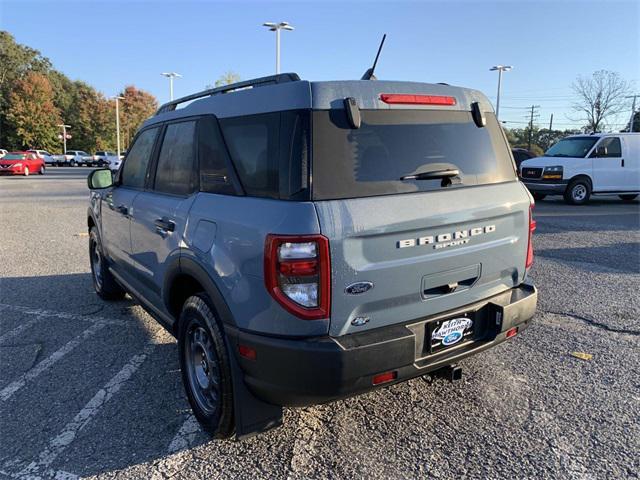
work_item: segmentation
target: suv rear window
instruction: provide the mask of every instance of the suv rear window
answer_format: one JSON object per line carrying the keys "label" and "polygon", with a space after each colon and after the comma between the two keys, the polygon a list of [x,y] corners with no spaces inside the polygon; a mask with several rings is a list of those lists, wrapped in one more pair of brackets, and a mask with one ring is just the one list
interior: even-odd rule
{"label": "suv rear window", "polygon": [[[436,190],[517,180],[506,142],[494,115],[487,113],[487,124],[485,128],[477,128],[469,111],[413,110],[399,110],[361,110],[362,123],[360,129],[351,129],[344,110],[313,111],[313,199],[320,200],[362,197]],[[403,176],[443,168],[457,168],[460,172],[460,183],[443,188],[441,180],[399,180]]]}
{"label": "suv rear window", "polygon": [[295,200],[304,198],[308,191],[308,159],[309,115],[307,111],[285,111],[279,112],[221,119],[219,123],[232,160],[246,194],[252,196]]}

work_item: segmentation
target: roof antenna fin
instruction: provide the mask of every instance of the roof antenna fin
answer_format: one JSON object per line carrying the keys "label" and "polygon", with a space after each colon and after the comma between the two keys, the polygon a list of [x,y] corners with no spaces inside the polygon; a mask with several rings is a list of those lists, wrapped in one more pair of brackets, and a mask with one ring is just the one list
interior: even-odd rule
{"label": "roof antenna fin", "polygon": [[377,79],[374,74],[375,68],[386,38],[386,34],[384,34],[378,50],[372,67],[368,69],[367,70],[362,77],[361,80],[377,80]]}

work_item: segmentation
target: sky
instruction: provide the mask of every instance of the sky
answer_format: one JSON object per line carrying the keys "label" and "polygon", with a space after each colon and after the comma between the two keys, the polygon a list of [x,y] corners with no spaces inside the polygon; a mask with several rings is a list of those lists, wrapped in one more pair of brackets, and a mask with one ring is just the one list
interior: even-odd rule
{"label": "sky", "polygon": [[[0,29],[8,31],[20,42],[38,50],[52,61],[54,67],[75,80],[84,80],[109,97],[130,83],[155,95],[161,103],[169,100],[168,80],[159,74],[171,70],[184,75],[174,83],[175,97],[196,93],[228,71],[238,72],[243,80],[271,74],[275,72],[275,35],[260,25],[266,21],[289,21],[296,30],[282,33],[282,72],[294,71],[307,80],[357,79],[371,65],[383,32],[388,37],[375,73],[380,79],[446,83],[479,89],[495,103],[497,74],[488,70],[495,64],[513,65],[513,70],[503,75],[500,118],[511,128],[525,127],[532,105],[538,105],[536,124],[548,127],[550,114],[554,113],[554,128],[569,128],[579,123],[570,108],[575,98],[570,85],[579,76],[590,76],[594,71],[604,69],[618,72],[624,79],[634,83],[634,93],[640,93],[640,1],[414,1],[270,2],[158,1],[64,1],[0,0]],[[612,128],[622,128],[629,115],[630,111],[615,119]]]}

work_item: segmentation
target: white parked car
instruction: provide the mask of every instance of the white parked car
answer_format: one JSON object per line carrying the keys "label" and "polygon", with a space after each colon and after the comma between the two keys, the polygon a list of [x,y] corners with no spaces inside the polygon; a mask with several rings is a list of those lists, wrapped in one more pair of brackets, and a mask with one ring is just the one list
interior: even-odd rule
{"label": "white parked car", "polygon": [[72,150],[67,150],[66,154],[58,155],[54,155],[54,159],[57,166],[79,166],[83,164],[87,164],[88,165],[93,163],[93,157],[86,152],[82,151]]}
{"label": "white parked car", "polygon": [[48,151],[42,150],[33,149],[27,151],[36,154],[40,159],[41,157],[44,161],[45,165],[52,165],[56,162],[55,161],[52,154],[51,155]]}
{"label": "white parked car", "polygon": [[564,138],[548,149],[543,156],[523,161],[520,166],[520,177],[536,200],[541,200],[548,195],[563,195],[566,202],[572,204],[586,204],[591,195],[617,195],[623,200],[632,202],[640,193],[640,132],[638,133],[602,133],[587,135],[575,135]]}
{"label": "white parked car", "polygon": [[93,155],[94,163],[98,166],[107,166],[111,164],[112,159],[117,159],[117,153],[110,151],[98,151]]}
{"label": "white parked car", "polygon": [[8,152],[8,151],[4,149],[0,149],[0,158],[4,157]]}

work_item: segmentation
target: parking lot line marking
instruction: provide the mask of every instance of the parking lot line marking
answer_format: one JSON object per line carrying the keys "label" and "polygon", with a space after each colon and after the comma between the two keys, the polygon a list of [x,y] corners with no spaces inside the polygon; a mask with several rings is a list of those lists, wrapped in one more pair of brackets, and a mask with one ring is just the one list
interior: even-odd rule
{"label": "parking lot line marking", "polygon": [[73,442],[77,435],[112,397],[117,393],[139,368],[156,347],[157,343],[148,343],[140,354],[134,355],[123,367],[120,371],[103,386],[49,444],[47,448],[40,453],[37,460],[33,461],[17,474],[23,478],[33,475],[37,475],[42,469],[47,469],[60,454]]}
{"label": "parking lot line marking", "polygon": [[47,318],[56,318],[80,321],[99,322],[107,324],[120,325],[124,325],[127,321],[116,319],[69,313],[63,312],[59,312],[23,306],[8,304],[4,304],[0,303],[0,308],[23,313],[29,315],[35,315]]}
{"label": "parking lot line marking", "polygon": [[172,440],[167,450],[169,454],[188,448],[190,444],[194,441],[196,436],[201,430],[199,423],[193,414],[190,414]]}
{"label": "parking lot line marking", "polygon": [[93,335],[106,326],[108,324],[101,322],[96,322],[72,340],[67,343],[48,357],[40,362],[35,367],[28,371],[12,382],[0,391],[0,401],[6,401],[29,381],[33,379],[49,368],[57,362],[85,340]]}
{"label": "parking lot line marking", "polygon": [[10,330],[2,335],[0,335],[0,344],[15,337],[39,321],[41,318],[40,316],[36,316],[36,317],[21,324],[14,328],[15,329]]}

